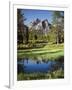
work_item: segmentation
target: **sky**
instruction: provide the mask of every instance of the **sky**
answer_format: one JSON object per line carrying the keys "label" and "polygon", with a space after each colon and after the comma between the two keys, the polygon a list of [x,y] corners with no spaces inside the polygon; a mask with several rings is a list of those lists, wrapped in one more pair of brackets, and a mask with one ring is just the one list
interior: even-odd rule
{"label": "sky", "polygon": [[53,14],[54,11],[46,10],[41,10],[37,9],[39,10],[29,9],[23,9],[22,12],[22,14],[23,12],[26,19],[26,21],[24,21],[25,26],[26,25],[29,25],[30,23],[31,22],[37,19],[37,18],[41,20],[41,21],[47,19],[50,24],[52,22],[52,18]]}

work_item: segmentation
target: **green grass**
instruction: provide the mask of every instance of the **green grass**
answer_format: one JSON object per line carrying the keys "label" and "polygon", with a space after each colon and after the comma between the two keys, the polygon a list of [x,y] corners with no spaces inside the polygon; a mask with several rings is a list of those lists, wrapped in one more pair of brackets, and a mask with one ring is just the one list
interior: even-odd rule
{"label": "green grass", "polygon": [[64,78],[64,71],[61,69],[57,70],[56,70],[52,72],[44,73],[39,73],[41,72],[35,73],[22,73],[18,74],[17,78],[18,82],[20,80],[32,80],[45,79],[53,79]]}
{"label": "green grass", "polygon": [[57,44],[59,45],[55,44],[48,44],[42,48],[26,49],[24,50],[25,49],[21,50],[18,50],[18,54],[17,52],[18,58],[23,58],[27,57],[32,59],[43,60],[41,59],[49,60],[47,59],[54,60],[61,56],[64,56],[64,44]]}

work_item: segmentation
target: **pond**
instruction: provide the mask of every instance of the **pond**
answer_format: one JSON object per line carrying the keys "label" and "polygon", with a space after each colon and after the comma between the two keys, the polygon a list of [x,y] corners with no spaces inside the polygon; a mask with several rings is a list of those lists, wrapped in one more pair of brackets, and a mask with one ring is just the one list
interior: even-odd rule
{"label": "pond", "polygon": [[59,61],[61,60],[34,60],[26,58],[23,59],[19,60],[18,59],[17,66],[17,70],[19,74],[20,72],[29,73],[40,72],[44,73],[49,72],[60,69],[60,67],[63,71],[64,67],[64,60]]}

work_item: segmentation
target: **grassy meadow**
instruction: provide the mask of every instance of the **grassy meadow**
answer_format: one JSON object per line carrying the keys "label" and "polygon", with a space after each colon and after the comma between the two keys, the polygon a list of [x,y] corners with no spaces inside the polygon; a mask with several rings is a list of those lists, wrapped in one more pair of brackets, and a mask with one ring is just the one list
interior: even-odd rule
{"label": "grassy meadow", "polygon": [[44,73],[39,73],[41,72],[35,73],[20,73],[17,78],[19,80],[33,80],[46,79],[57,79],[64,78],[64,71],[61,69],[57,70],[56,70],[52,72]]}
{"label": "grassy meadow", "polygon": [[49,60],[56,60],[58,57],[63,56],[64,56],[64,45],[62,44],[57,44],[59,45],[55,44],[50,45],[52,44],[48,45],[50,44],[48,44],[42,48],[26,49],[22,50],[18,50],[18,58],[24,58],[28,57],[28,58],[42,60],[42,59]]}

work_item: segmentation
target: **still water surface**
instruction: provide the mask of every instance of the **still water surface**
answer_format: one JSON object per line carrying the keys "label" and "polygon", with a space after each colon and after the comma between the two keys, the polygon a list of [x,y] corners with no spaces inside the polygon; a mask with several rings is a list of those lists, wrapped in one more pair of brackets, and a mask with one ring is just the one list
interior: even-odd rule
{"label": "still water surface", "polygon": [[47,61],[43,60],[39,61],[41,60],[36,60],[28,59],[29,58],[25,59],[18,60],[17,65],[18,65],[17,69],[18,67],[18,72],[32,73],[33,72],[47,72],[59,69],[60,68],[64,69],[64,62],[61,62],[57,60],[56,61],[50,60]]}

